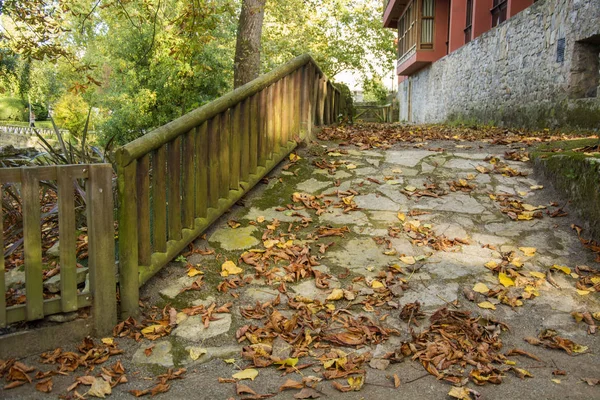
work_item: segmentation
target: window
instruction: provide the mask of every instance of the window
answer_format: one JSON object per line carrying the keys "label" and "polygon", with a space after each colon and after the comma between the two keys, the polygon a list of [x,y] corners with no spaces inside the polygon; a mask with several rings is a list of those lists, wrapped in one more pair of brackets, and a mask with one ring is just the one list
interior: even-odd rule
{"label": "window", "polygon": [[433,49],[434,33],[434,0],[422,0],[422,8],[421,31],[421,42],[420,49]]}
{"label": "window", "polygon": [[492,17],[492,27],[494,27],[505,21],[507,18],[507,0],[493,0],[493,7],[491,11]]}
{"label": "window", "polygon": [[398,21],[398,58],[400,59],[415,47],[417,42],[416,31],[417,10],[416,9],[413,2],[407,6],[404,13]]}
{"label": "window", "polygon": [[466,28],[464,29],[465,39],[465,44],[469,43],[472,39],[472,30],[473,8],[473,0],[467,0],[466,7]]}

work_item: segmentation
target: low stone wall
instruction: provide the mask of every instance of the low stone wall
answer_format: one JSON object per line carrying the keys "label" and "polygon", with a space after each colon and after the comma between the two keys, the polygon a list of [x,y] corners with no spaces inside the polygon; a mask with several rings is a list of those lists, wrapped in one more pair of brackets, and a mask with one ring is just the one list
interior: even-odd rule
{"label": "low stone wall", "polygon": [[[548,146],[544,146],[539,150],[532,153],[535,171],[546,180],[551,182],[553,186],[574,203],[581,219],[584,223],[585,237],[600,241],[600,155],[588,156],[580,152],[571,151],[570,148],[590,146],[598,143],[598,140],[582,140],[563,143],[559,142]],[[556,153],[550,151],[551,148],[559,148],[564,151]]]}
{"label": "low stone wall", "polygon": [[[399,85],[400,119],[418,123],[451,121],[470,123],[483,123],[534,128],[571,127],[600,130],[599,70],[600,66],[600,0],[542,0],[459,49],[413,75]],[[564,44],[564,55],[560,53]]]}
{"label": "low stone wall", "polygon": [[39,147],[39,139],[34,136],[29,136],[4,132],[0,130],[0,146],[11,145],[18,148]]}

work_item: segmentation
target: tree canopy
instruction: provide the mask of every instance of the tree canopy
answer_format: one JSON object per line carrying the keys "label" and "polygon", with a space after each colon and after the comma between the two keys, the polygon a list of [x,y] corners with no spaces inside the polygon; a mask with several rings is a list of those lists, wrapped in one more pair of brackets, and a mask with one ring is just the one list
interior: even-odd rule
{"label": "tree canopy", "polygon": [[[81,119],[71,114],[93,110],[93,125],[101,142],[115,136],[118,143],[130,141],[146,132],[222,95],[233,88],[234,57],[240,1],[212,0],[5,0],[0,3],[0,96],[11,95],[51,108],[54,115],[68,111],[74,133]],[[304,52],[310,52],[330,77],[349,69],[369,75],[379,70],[391,68],[394,57],[393,33],[381,27],[381,2],[377,0],[267,0],[262,40],[261,72],[265,72]]]}

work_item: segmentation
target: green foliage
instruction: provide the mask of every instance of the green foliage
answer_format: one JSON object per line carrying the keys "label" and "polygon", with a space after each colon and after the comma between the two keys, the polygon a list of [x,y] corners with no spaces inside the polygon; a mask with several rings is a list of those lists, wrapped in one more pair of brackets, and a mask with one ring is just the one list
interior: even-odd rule
{"label": "green foliage", "polygon": [[382,82],[381,78],[377,76],[371,78],[364,78],[363,82],[364,102],[373,102],[379,104],[386,104],[387,102],[388,91]]}
{"label": "green foliage", "polygon": [[[230,91],[233,85],[233,63],[240,1],[206,0],[122,0],[112,1],[82,0],[5,0],[0,15],[0,82],[9,94],[53,109],[60,127],[68,129],[76,136],[81,133],[81,124],[91,106],[91,125],[102,144],[114,138],[117,144],[126,143]],[[382,66],[390,69],[395,56],[392,30],[383,29],[381,25],[382,3],[376,0],[268,0],[263,35],[262,71],[267,71],[305,52],[310,52],[330,77],[344,70],[359,71],[366,75]],[[44,114],[43,109],[36,109],[38,119]]]}
{"label": "green foliage", "polygon": [[60,98],[53,108],[53,117],[57,124],[67,130],[73,136],[80,137],[83,131],[88,113],[89,109],[89,106],[81,96],[70,93],[67,93]]}
{"label": "green foliage", "polygon": [[336,87],[341,91],[341,95],[344,99],[345,103],[345,107],[339,111],[342,115],[342,122],[345,121],[352,123],[355,112],[354,100],[350,88],[346,84],[340,83],[335,83]]}
{"label": "green foliage", "polygon": [[393,30],[383,28],[381,20],[383,2],[374,0],[273,0],[267,2],[265,25],[263,29],[263,69],[268,70],[294,57],[307,52],[311,53],[327,75],[333,77],[340,72],[348,70],[357,71],[367,76],[382,69],[387,70],[392,68],[396,55]]}
{"label": "green foliage", "polygon": [[28,121],[28,115],[27,106],[23,103],[21,99],[16,97],[0,97],[0,120],[17,121]]}

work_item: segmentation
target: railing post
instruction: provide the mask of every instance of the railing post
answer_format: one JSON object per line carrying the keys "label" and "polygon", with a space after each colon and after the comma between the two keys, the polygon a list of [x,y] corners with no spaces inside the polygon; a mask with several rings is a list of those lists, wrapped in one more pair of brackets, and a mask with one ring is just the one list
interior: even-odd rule
{"label": "railing post", "polygon": [[36,171],[34,167],[21,168],[21,193],[23,201],[22,209],[23,219],[24,258],[25,268],[25,284],[27,296],[26,305],[27,320],[31,321],[44,318],[43,303],[43,283],[41,237],[41,226],[40,203],[39,180]]}
{"label": "railing post", "polygon": [[[5,271],[4,256],[3,253],[0,262],[0,328],[7,326],[6,307],[5,284]],[[3,226],[3,210],[0,206],[0,226]],[[0,248],[4,250],[4,234],[0,238]],[[0,182],[0,198],[2,198],[2,182]]]}
{"label": "railing post", "polygon": [[196,144],[195,165],[196,169],[195,176],[195,213],[196,217],[203,218],[207,216],[207,211],[209,203],[209,183],[208,185],[209,174],[208,170],[209,164],[209,159],[208,155],[209,151],[208,146],[208,122],[205,121],[200,127],[195,130],[195,140]]}
{"label": "railing post", "polygon": [[[94,332],[96,336],[104,336],[110,334],[117,321],[116,290],[115,265],[115,254],[112,181],[112,166],[106,165],[89,165],[89,187],[87,193],[87,207],[90,285],[93,300],[92,309]],[[133,292],[138,293],[137,284]],[[135,241],[132,246],[137,247]]]}
{"label": "railing post", "polygon": [[58,198],[59,228],[59,234],[60,244],[59,248],[60,264],[60,288],[61,306],[62,312],[72,312],[78,309],[77,293],[76,264],[76,243],[77,239],[76,230],[76,216],[73,211],[75,207],[74,180],[71,172],[74,166],[56,166],[57,174]]}
{"label": "railing post", "polygon": [[138,256],[137,211],[137,192],[136,188],[137,160],[132,161],[129,165],[123,166],[120,160],[121,153],[117,153],[117,159],[118,171],[117,182],[119,205],[119,268],[120,278],[119,282],[121,306],[121,318],[126,319],[131,316],[136,317],[139,313],[139,273]]}

